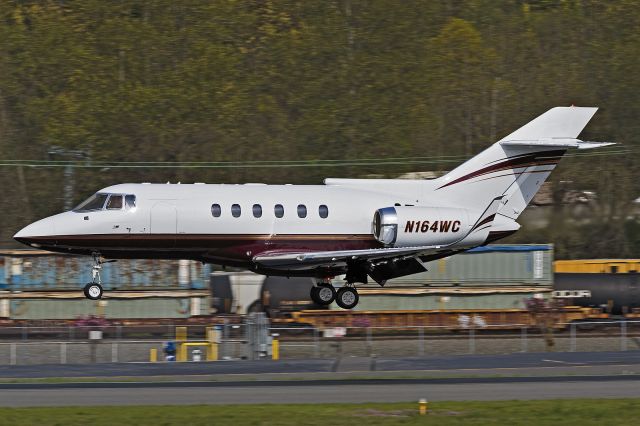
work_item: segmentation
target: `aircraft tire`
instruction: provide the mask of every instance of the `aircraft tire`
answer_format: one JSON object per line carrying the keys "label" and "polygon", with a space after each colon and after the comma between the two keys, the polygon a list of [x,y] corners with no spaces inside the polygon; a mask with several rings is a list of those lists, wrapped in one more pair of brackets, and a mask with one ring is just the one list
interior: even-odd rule
{"label": "aircraft tire", "polygon": [[86,298],[92,300],[98,300],[102,298],[103,293],[103,289],[101,285],[96,283],[89,283],[84,287],[83,291]]}
{"label": "aircraft tire", "polygon": [[359,300],[359,296],[355,288],[351,287],[343,287],[338,290],[336,298],[336,302],[338,306],[344,309],[353,309],[357,305]]}
{"label": "aircraft tire", "polygon": [[327,306],[335,300],[336,294],[334,287],[328,284],[321,284],[312,287],[310,291],[310,295],[313,302],[319,305],[323,306]]}

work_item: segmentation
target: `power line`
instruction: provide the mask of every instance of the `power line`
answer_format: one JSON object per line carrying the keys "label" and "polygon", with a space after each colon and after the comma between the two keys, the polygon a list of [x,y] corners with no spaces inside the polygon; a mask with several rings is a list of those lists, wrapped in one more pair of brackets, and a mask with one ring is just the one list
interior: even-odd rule
{"label": "power line", "polygon": [[[216,162],[166,161],[136,162],[94,161],[90,162],[65,160],[14,160],[10,159],[0,160],[0,167],[58,168],[65,167],[96,169],[112,168],[116,169],[129,168],[190,168],[194,169],[257,168],[308,167],[352,167],[409,165],[455,163],[459,163],[468,159],[468,156],[439,156],[435,157],[396,157],[384,159],[379,159],[366,158],[350,160],[331,160],[323,159],[301,160],[266,160],[244,161],[220,161]],[[564,157],[602,157],[627,155],[636,153],[636,149],[623,149],[568,153]]]}

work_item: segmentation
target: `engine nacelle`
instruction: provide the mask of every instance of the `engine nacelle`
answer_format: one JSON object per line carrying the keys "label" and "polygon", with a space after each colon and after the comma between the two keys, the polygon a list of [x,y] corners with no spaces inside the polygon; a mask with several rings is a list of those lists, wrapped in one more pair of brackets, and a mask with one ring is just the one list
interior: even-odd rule
{"label": "engine nacelle", "polygon": [[466,209],[437,207],[396,206],[383,208],[376,210],[373,221],[373,231],[375,238],[386,246],[395,247],[405,247],[429,245],[444,245],[454,243],[465,236],[473,224],[470,221],[469,213]]}

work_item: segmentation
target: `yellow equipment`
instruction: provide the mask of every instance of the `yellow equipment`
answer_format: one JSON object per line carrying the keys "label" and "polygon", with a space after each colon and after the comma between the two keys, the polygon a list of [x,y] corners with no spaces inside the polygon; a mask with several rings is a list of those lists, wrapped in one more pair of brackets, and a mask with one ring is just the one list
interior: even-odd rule
{"label": "yellow equipment", "polygon": [[584,260],[556,260],[554,263],[554,271],[557,273],[625,273],[640,272],[640,259],[588,259]]}
{"label": "yellow equipment", "polygon": [[187,341],[187,327],[176,327],[176,340],[178,344],[178,349],[176,359],[176,361],[181,362],[188,361],[188,347],[204,347],[206,351],[206,361],[214,361],[218,360],[218,353],[219,331],[212,327],[207,327],[206,332],[206,341]]}

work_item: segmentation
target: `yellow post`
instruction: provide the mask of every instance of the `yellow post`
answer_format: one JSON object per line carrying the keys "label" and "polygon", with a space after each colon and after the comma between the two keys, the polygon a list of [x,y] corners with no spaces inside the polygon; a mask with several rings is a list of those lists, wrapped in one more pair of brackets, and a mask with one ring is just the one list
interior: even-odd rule
{"label": "yellow post", "polygon": [[217,361],[218,359],[218,344],[216,343],[210,343],[208,346],[206,356],[206,360],[209,361]]}
{"label": "yellow post", "polygon": [[279,340],[277,339],[272,339],[272,360],[279,360]]}
{"label": "yellow post", "polygon": [[419,402],[419,411],[420,415],[426,415],[428,410],[428,404],[426,399],[420,399]]}
{"label": "yellow post", "polygon": [[176,327],[175,338],[176,342],[183,342],[187,341],[187,327],[181,326],[180,327]]}
{"label": "yellow post", "polygon": [[184,362],[188,360],[188,349],[187,344],[183,343],[180,343],[179,346],[178,353],[178,357],[177,361],[180,362]]}
{"label": "yellow post", "polygon": [[151,350],[150,348],[150,362],[157,362],[157,350],[156,348],[152,348]]}

